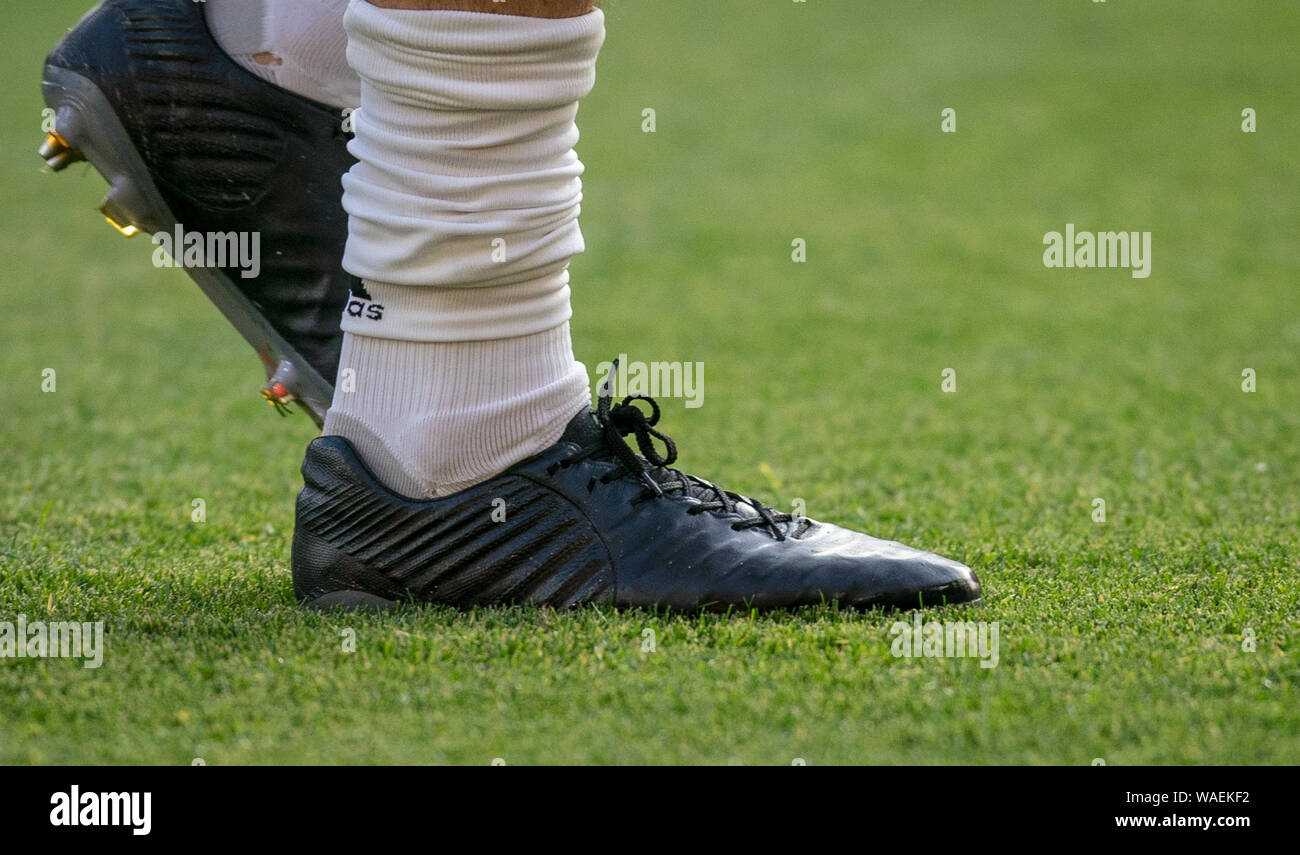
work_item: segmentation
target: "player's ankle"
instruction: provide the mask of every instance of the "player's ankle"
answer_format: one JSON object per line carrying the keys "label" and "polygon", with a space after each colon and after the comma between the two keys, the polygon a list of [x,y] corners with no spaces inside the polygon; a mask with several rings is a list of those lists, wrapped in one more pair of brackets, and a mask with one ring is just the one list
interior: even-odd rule
{"label": "player's ankle", "polygon": [[360,80],[346,60],[347,39],[342,22],[348,0],[313,0],[309,2],[277,3],[272,0],[245,0],[234,2],[205,3],[205,18],[215,41],[232,60],[252,74],[293,93],[340,109],[355,108],[360,104]]}
{"label": "player's ankle", "polygon": [[372,338],[351,334],[345,336],[334,403],[327,417],[324,433],[346,437],[382,483],[398,494],[419,498],[449,495],[486,480],[555,443],[574,414],[591,401],[585,366],[573,358],[568,323],[531,335],[485,341],[453,342],[414,342]]}

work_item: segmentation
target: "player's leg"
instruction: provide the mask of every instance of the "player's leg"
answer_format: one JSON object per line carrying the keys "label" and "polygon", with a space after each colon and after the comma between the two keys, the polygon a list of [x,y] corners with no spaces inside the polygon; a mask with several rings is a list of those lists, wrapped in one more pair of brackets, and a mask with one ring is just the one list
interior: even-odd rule
{"label": "player's leg", "polygon": [[405,495],[424,498],[455,494],[554,444],[575,413],[591,399],[585,368],[572,357],[567,264],[584,247],[578,223],[582,165],[575,153],[577,104],[594,83],[595,58],[604,36],[603,17],[587,3],[551,3],[545,9],[589,13],[545,18],[522,15],[524,5],[482,3],[511,14],[437,9],[438,0],[419,10],[381,8],[381,3],[354,2],[347,12],[351,61],[364,82],[352,149],[360,161],[343,180],[350,231],[344,266],[365,283],[344,314],[343,368],[350,381],[337,389],[324,432],[348,438],[385,485]]}
{"label": "player's leg", "polygon": [[350,0],[204,0],[207,24],[220,47],[244,69],[282,88],[341,110],[358,106],[360,83],[347,61],[343,15]]}
{"label": "player's leg", "polygon": [[466,11],[543,18],[557,18],[574,17],[590,12],[595,4],[590,0],[368,0],[374,4],[384,8],[414,10]]}
{"label": "player's leg", "polygon": [[382,8],[392,0],[353,1],[346,15],[350,61],[363,82],[353,150],[360,162],[346,175],[344,203],[351,220],[344,266],[365,282],[348,306],[339,383],[323,436],[308,448],[298,506],[293,559],[296,594],[308,606],[381,606],[408,599],[465,605],[516,602],[565,606],[590,602],[686,608],[787,607],[833,600],[854,606],[969,602],[979,597],[979,583],[967,567],[940,557],[780,512],[670,468],[677,449],[659,429],[657,404],[614,403],[607,388],[592,412],[585,368],[572,357],[567,262],[584,247],[578,225],[582,165],[574,151],[578,102],[592,88],[604,16],[577,3],[538,7],[577,14],[543,18],[517,14],[526,4],[421,3],[421,8]]}

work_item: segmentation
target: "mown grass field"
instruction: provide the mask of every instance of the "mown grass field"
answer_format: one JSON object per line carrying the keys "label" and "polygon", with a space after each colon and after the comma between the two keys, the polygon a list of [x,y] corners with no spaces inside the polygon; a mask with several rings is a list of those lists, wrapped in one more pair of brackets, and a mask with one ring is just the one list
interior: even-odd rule
{"label": "mown grass field", "polygon": [[[304,615],[292,603],[288,560],[298,462],[314,431],[305,417],[280,420],[258,399],[258,360],[180,271],[153,269],[147,242],[121,240],[94,214],[104,183],[82,164],[54,178],[38,171],[40,61],[85,0],[3,6],[0,249],[0,620],[105,620],[105,663],[96,671],[67,660],[0,659],[0,763],[491,763],[853,763],[1168,764],[1300,762],[1300,59],[1300,8],[1281,2],[858,3],[853,0],[611,3],[597,89],[581,109],[587,253],[573,263],[576,350],[590,367],[615,355],[705,363],[704,406],[669,402],[663,427],[680,443],[685,468],[786,507],[802,498],[809,515],[950,554],[977,568],[986,604],[966,618],[1000,623],[1000,660],[893,658],[889,615],[814,610],[792,615],[670,616],[634,612],[410,609],[385,617]],[[1042,236],[1065,227],[1152,232],[1152,274],[1043,267]],[[957,133],[941,133],[940,111],[956,110]],[[206,523],[191,522],[192,499],[206,500]],[[1257,132],[1242,133],[1242,109],[1256,110]],[[791,262],[793,239],[806,240],[807,262]],[[57,392],[42,392],[43,369],[57,370]],[[641,132],[644,108],[656,110],[656,133]],[[955,369],[956,393],[941,391],[943,369]]]}

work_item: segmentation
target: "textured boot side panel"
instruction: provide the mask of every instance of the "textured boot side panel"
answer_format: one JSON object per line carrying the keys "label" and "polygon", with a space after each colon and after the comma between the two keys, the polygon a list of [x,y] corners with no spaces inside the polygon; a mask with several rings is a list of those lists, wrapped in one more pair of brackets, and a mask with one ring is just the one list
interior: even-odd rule
{"label": "textured boot side panel", "polygon": [[444,499],[418,503],[395,496],[378,485],[341,438],[327,437],[313,441],[303,465],[305,486],[298,499],[294,554],[295,585],[300,597],[344,585],[395,599],[405,598],[463,606],[517,603],[566,607],[583,603],[613,600],[613,567],[606,547],[585,515],[566,497],[525,477],[506,475]]}
{"label": "textured boot side panel", "polygon": [[302,522],[304,507],[318,506],[328,500],[318,492],[309,487],[301,491],[298,498],[298,523],[295,527],[292,548],[292,565],[295,597],[302,603],[333,592],[358,590],[395,600],[404,598],[403,590],[382,574],[367,568],[363,560],[333,545]]}

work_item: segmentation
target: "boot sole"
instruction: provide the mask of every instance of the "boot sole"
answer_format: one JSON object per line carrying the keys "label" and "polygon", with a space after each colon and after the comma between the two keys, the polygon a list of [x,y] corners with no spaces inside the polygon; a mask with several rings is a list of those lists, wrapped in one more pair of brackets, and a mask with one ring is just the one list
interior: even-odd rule
{"label": "boot sole", "polygon": [[[340,610],[349,612],[362,611],[382,612],[394,610],[400,605],[398,601],[355,590],[337,590],[300,603],[301,608],[311,611],[323,611]],[[983,596],[974,599],[957,603],[941,604],[945,606],[955,606],[961,608],[978,608],[983,606]],[[940,603],[916,607],[919,608],[933,608],[940,607]]]}
{"label": "boot sole", "polygon": [[306,610],[315,611],[341,610],[350,612],[357,611],[390,611],[398,607],[398,602],[363,592],[350,590],[339,590],[322,595],[302,603],[301,607]]}

